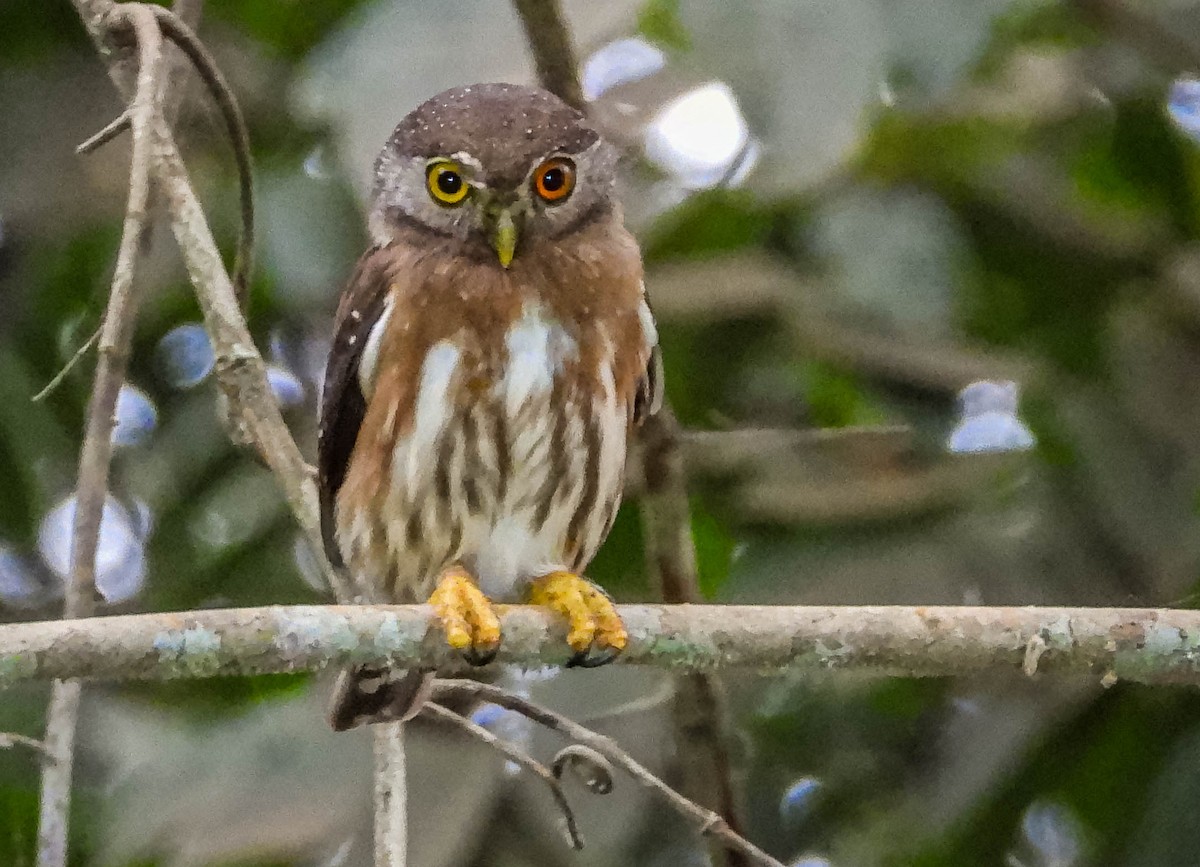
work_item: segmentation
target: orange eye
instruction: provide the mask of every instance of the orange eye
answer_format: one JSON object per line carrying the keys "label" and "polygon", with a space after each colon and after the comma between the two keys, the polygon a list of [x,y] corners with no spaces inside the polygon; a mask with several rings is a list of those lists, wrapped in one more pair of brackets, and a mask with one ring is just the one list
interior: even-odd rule
{"label": "orange eye", "polygon": [[575,182],[575,166],[570,160],[560,157],[548,160],[540,165],[534,173],[534,186],[537,193],[543,200],[549,203],[558,203],[564,201],[572,192]]}

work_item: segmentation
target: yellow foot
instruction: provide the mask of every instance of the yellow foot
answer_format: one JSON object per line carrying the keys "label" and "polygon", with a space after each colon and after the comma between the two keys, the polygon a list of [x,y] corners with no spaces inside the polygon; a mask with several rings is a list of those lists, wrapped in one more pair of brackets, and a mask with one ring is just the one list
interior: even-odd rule
{"label": "yellow foot", "polygon": [[627,632],[609,596],[591,582],[573,573],[561,571],[551,573],[534,581],[531,587],[531,603],[544,605],[567,619],[569,627],[567,642],[575,653],[567,663],[568,667],[596,667],[612,661],[626,646],[628,639]]}
{"label": "yellow foot", "polygon": [[444,570],[439,577],[438,585],[428,601],[441,621],[449,645],[459,651],[470,664],[480,666],[489,663],[495,656],[501,640],[500,624],[491,603],[478,587],[472,577],[461,566],[453,566]]}

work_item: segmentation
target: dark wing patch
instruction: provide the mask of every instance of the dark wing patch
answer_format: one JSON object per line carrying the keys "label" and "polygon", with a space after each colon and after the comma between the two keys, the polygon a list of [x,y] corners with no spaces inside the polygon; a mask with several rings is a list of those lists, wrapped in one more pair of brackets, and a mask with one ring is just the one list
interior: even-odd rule
{"label": "dark wing patch", "polygon": [[386,248],[373,248],[361,257],[340,300],[335,320],[333,341],[325,373],[318,438],[318,470],[322,534],[327,557],[337,568],[344,565],[336,540],[334,508],[337,494],[345,478],[350,459],[366,410],[366,402],[358,381],[359,362],[370,332],[382,313],[390,283],[388,271],[382,261]]}
{"label": "dark wing patch", "polygon": [[[664,397],[664,380],[663,365],[660,345],[656,342],[652,348],[645,373],[639,381],[633,407],[633,424],[640,425],[649,417],[655,415],[661,409]],[[653,318],[653,313],[647,297],[646,304]]]}

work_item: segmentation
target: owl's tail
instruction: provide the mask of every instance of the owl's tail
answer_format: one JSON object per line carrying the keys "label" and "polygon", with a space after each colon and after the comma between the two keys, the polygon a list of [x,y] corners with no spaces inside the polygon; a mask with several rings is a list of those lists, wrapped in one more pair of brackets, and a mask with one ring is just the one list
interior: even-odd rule
{"label": "owl's tail", "polygon": [[404,722],[416,716],[431,693],[434,671],[426,669],[414,669],[400,671],[378,666],[361,666],[343,670],[336,683],[329,716],[330,724],[335,731],[343,731],[360,725],[381,722]]}

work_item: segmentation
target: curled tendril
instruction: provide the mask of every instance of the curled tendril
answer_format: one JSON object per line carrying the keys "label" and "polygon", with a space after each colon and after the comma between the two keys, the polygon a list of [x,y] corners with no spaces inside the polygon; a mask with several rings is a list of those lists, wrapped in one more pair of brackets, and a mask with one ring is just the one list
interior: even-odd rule
{"label": "curled tendril", "polygon": [[552,763],[552,768],[555,778],[560,780],[568,768],[593,794],[602,795],[609,794],[613,789],[613,768],[608,759],[592,748],[579,744],[573,744],[562,749],[555,756]]}

